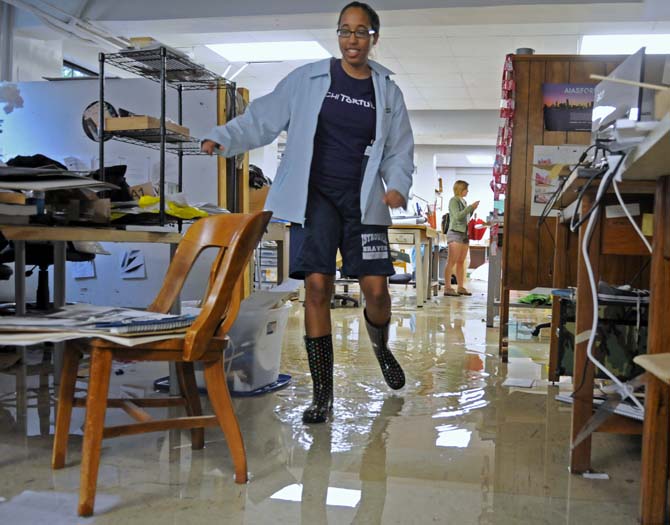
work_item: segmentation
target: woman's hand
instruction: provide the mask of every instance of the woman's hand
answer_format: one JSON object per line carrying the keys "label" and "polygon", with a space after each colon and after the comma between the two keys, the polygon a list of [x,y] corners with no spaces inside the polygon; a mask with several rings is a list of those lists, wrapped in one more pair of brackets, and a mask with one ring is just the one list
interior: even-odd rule
{"label": "woman's hand", "polygon": [[201,145],[201,151],[209,155],[212,155],[215,151],[215,149],[218,149],[222,151],[225,149],[220,145],[213,141],[209,140],[204,140]]}
{"label": "woman's hand", "polygon": [[386,192],[386,193],[383,199],[384,203],[391,208],[398,208],[405,207],[406,203],[404,198],[398,191],[394,190],[390,190]]}
{"label": "woman's hand", "polygon": [[476,210],[478,207],[480,203],[480,201],[476,201],[471,204],[473,210]]}

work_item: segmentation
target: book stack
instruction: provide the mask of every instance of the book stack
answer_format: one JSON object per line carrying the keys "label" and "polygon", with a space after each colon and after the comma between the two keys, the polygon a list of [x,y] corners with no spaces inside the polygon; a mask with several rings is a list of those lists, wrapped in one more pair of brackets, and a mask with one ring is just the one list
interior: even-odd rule
{"label": "book stack", "polygon": [[19,192],[11,191],[0,191],[0,224],[29,224],[30,216],[37,214],[37,206],[34,204],[26,204],[26,200],[25,195]]}

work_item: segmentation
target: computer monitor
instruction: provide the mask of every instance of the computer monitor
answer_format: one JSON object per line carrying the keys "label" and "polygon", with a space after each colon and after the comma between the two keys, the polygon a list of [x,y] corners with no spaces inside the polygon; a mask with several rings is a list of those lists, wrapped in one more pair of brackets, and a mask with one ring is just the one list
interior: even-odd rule
{"label": "computer monitor", "polygon": [[[596,134],[612,125],[619,119],[640,120],[643,91],[641,87],[634,85],[628,85],[604,80],[595,86],[594,95],[594,104],[592,116],[592,132]],[[639,82],[643,82],[645,49],[644,47],[626,59],[607,77],[611,78]]]}

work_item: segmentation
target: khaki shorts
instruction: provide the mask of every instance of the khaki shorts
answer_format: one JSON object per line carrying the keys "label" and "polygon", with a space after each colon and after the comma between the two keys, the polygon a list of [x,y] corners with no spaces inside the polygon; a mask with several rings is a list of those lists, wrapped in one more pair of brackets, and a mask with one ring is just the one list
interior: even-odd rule
{"label": "khaki shorts", "polygon": [[469,244],[469,239],[467,233],[460,232],[451,230],[447,231],[447,243],[456,242],[462,244]]}

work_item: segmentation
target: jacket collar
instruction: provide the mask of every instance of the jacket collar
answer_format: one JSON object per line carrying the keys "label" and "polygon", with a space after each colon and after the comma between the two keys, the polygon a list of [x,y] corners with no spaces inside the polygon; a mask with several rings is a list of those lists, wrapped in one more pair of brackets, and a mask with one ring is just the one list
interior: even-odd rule
{"label": "jacket collar", "polygon": [[[329,74],[330,70],[330,58],[312,63],[310,77],[315,77]],[[369,60],[370,67],[374,73],[383,77],[387,77],[394,74],[393,72],[375,61]]]}

